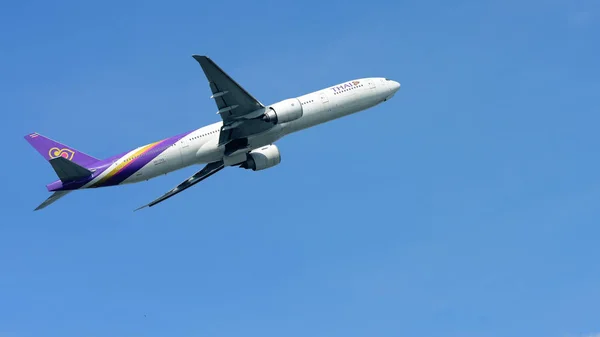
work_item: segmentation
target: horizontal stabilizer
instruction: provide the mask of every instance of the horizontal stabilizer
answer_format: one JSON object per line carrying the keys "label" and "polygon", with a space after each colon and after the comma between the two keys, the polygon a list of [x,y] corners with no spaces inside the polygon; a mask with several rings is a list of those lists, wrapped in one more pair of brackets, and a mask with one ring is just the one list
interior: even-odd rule
{"label": "horizontal stabilizer", "polygon": [[64,196],[70,192],[72,191],[58,191],[56,192],[55,192],[41,204],[34,210],[36,211],[42,209],[48,206]]}
{"label": "horizontal stabilizer", "polygon": [[75,181],[87,178],[93,173],[91,171],[65,158],[61,157],[57,157],[49,160],[49,161],[59,178],[63,183]]}

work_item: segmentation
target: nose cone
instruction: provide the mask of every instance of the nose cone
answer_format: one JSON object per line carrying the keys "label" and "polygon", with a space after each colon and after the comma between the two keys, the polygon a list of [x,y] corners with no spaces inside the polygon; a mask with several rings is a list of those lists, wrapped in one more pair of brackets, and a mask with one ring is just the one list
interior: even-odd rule
{"label": "nose cone", "polygon": [[390,80],[388,84],[389,89],[393,92],[391,93],[396,93],[399,89],[401,84],[396,81]]}
{"label": "nose cone", "polygon": [[399,89],[401,84],[396,81],[388,79],[386,79],[386,84],[388,91],[387,96],[384,101],[386,101],[392,98]]}

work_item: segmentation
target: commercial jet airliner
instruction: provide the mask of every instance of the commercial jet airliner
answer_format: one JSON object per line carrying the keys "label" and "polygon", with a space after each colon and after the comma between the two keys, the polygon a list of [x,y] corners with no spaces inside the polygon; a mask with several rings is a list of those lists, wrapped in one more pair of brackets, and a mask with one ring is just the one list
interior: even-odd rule
{"label": "commercial jet airliner", "polygon": [[256,171],[266,169],[279,164],[281,159],[279,150],[274,142],[286,135],[354,113],[370,108],[388,100],[399,90],[400,84],[393,80],[379,77],[355,79],[294,98],[290,98],[265,106],[244,89],[207,56],[193,55],[194,60],[198,61],[208,81],[221,121],[165,139],[101,160],[36,133],[29,134],[24,137],[51,165],[59,179],[47,185],[47,190],[54,193],[34,210],[42,209],[74,190],[119,185],[144,181],[196,164],[206,164],[202,169],[165,194],[136,210],[153,206],[177,194],[229,166],[239,167]]}

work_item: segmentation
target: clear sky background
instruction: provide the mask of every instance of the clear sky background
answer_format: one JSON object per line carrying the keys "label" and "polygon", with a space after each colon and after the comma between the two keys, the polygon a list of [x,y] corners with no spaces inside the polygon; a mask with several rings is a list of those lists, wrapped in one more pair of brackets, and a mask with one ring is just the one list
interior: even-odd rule
{"label": "clear sky background", "polygon": [[[5,146],[0,233],[0,337],[131,336],[293,336],[310,337],[467,336],[588,337],[600,333],[600,181],[599,138],[600,108],[600,2],[591,0],[337,1],[260,2],[242,1],[23,1],[4,1],[0,6],[0,136]],[[203,73],[191,54],[207,54],[257,98],[266,104],[358,77],[383,76],[398,80],[403,86],[391,101],[372,109],[286,137],[277,143],[283,155],[280,166],[258,172],[229,168],[156,207],[133,213],[133,209],[158,197],[200,168],[194,166],[142,184],[73,193],[40,212],[31,211],[49,195],[44,185],[56,179],[53,170],[22,137],[35,131],[101,158],[220,120]]]}

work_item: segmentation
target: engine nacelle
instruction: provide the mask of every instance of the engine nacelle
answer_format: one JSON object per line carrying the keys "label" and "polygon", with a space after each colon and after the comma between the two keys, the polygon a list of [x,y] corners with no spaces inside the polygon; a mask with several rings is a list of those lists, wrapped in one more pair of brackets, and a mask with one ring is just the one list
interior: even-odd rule
{"label": "engine nacelle", "polygon": [[290,98],[292,99],[287,99],[274,104],[268,107],[266,112],[262,117],[265,121],[277,124],[289,122],[300,118],[303,114],[303,110],[302,106],[300,102],[297,98]]}
{"label": "engine nacelle", "polygon": [[246,161],[241,164],[240,167],[246,169],[250,169],[256,171],[266,169],[275,166],[279,164],[281,160],[280,153],[278,149],[275,145],[271,144],[255,150],[249,152]]}

